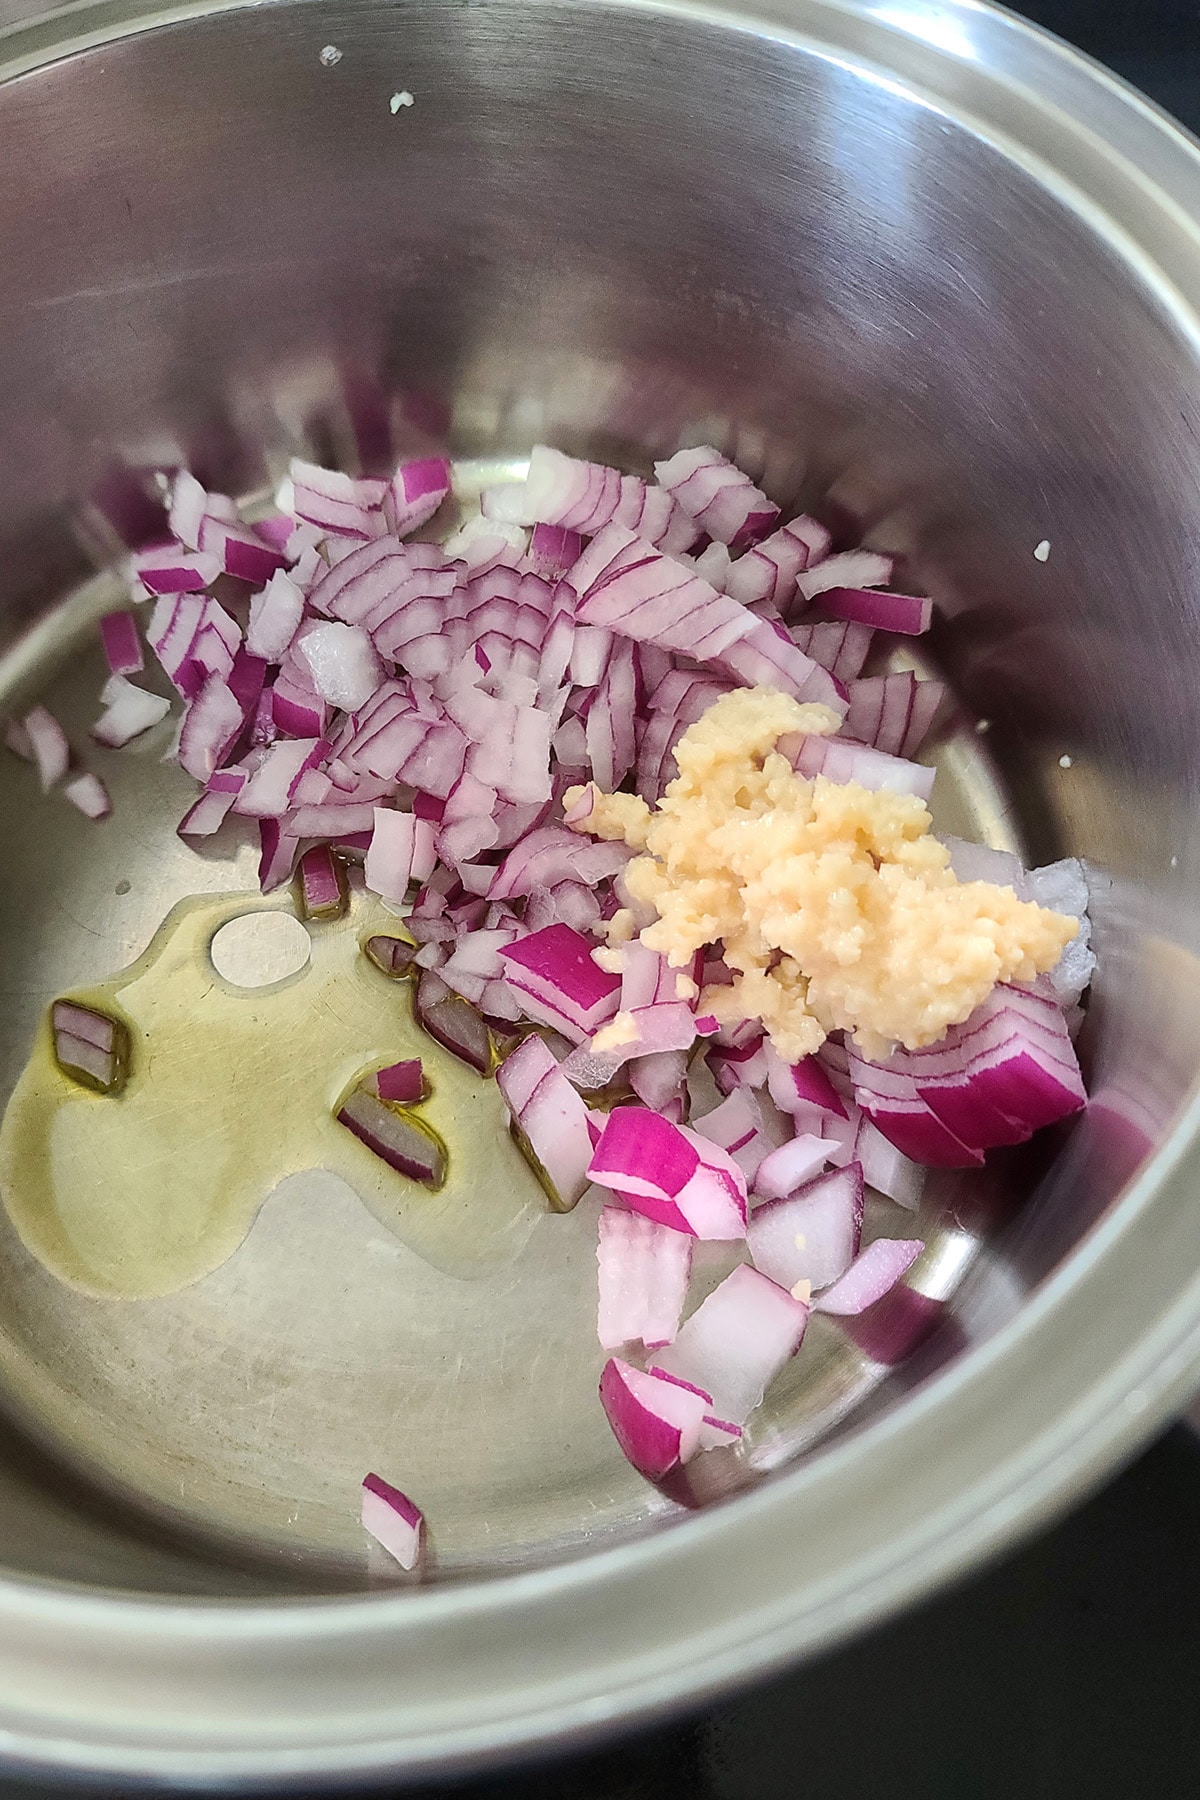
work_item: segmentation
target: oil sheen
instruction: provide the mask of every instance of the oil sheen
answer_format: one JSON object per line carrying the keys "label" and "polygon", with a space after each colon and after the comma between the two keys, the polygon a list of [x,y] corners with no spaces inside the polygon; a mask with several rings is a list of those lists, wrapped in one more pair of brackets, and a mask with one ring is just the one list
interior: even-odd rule
{"label": "oil sheen", "polygon": [[[265,987],[236,987],[215,969],[208,948],[220,927],[243,914],[294,911],[291,893],[206,896],[175,906],[136,963],[108,981],[60,996],[124,1021],[131,1039],[130,1075],[119,1094],[92,1093],[63,1073],[55,1059],[48,1011],[0,1126],[0,1193],[24,1245],[62,1281],[91,1295],[131,1299],[168,1294],[199,1280],[226,1261],[245,1239],[263,1202],[282,1180],[298,1172],[321,1168],[342,1178],[377,1219],[436,1269],[457,1277],[481,1276],[517,1257],[546,1205],[538,1183],[508,1133],[508,1115],[494,1080],[483,1078],[432,1040],[413,1017],[410,982],[386,978],[361,951],[361,943],[374,932],[395,932],[397,920],[360,889],[342,919],[308,924],[312,952],[307,966]],[[437,1193],[396,1173],[336,1121],[335,1107],[353,1082],[381,1066],[419,1056],[432,1092],[418,1113],[444,1140],[449,1154],[447,1180]]]}

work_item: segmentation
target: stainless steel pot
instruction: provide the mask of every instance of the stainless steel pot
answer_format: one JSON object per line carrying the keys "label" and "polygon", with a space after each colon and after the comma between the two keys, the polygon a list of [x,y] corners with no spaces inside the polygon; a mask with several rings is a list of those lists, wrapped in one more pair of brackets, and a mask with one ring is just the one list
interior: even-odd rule
{"label": "stainless steel pot", "polygon": [[[626,1477],[594,1406],[586,1221],[545,1221],[506,1272],[455,1284],[389,1245],[345,1193],[274,1199],[227,1270],[165,1302],[90,1301],[55,1283],[2,1228],[0,1302],[0,1750],[14,1763],[120,1777],[248,1784],[450,1768],[584,1736],[694,1700],[836,1640],[1005,1545],[1102,1476],[1184,1398],[1200,1365],[1200,1244],[1194,1080],[1200,1057],[1197,872],[1200,157],[1176,127],[1098,68],[997,11],[952,0],[769,0],[729,5],[325,0],[151,10],[107,0],[10,26],[0,43],[0,508],[5,708],[36,690],[84,722],[99,679],[90,621],[103,600],[104,517],[135,527],[142,471],[185,460],[239,493],[261,488],[291,450],[371,460],[444,438],[462,458],[517,458],[537,436],[638,464],[688,438],[723,442],[783,501],[799,496],[903,559],[941,606],[936,646],[968,721],[943,752],[943,787],[973,829],[1035,855],[1084,854],[1112,881],[1096,904],[1103,973],[1082,1041],[1097,1099],[1086,1119],[1038,1159],[999,1159],[986,1180],[930,1190],[922,1283],[946,1316],[922,1351],[894,1372],[828,1336],[797,1361],[746,1451],[673,1503]],[[3,772],[4,1066],[16,1074],[40,1009],[57,988],[119,968],[188,889],[248,886],[248,852],[202,861],[171,838],[186,784],[147,753],[110,761],[118,817],[100,832],[38,800],[15,762]],[[436,1563],[425,1586],[396,1589],[362,1551],[353,1488],[367,1458],[432,1490]]]}

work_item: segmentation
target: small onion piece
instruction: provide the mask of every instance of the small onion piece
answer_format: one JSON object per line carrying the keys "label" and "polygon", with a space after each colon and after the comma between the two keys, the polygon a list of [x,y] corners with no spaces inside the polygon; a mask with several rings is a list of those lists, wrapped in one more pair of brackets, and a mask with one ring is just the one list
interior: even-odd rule
{"label": "small onion piece", "polygon": [[747,1246],[755,1267],[789,1292],[805,1281],[813,1291],[825,1288],[842,1277],[859,1251],[863,1219],[864,1187],[861,1167],[856,1163],[817,1177],[786,1199],[772,1201],[755,1209],[747,1231]]}
{"label": "small onion piece", "polygon": [[414,1105],[423,1102],[430,1092],[429,1085],[424,1076],[421,1059],[409,1059],[380,1068],[370,1080],[370,1085],[381,1100],[402,1105]]}
{"label": "small onion piece", "polygon": [[247,779],[246,771],[242,769],[216,771],[210,779],[205,791],[184,817],[177,829],[178,835],[184,838],[214,835],[224,821]]}
{"label": "small onion piece", "polygon": [[114,675],[127,675],[141,672],[144,667],[144,656],[136,622],[132,614],[122,609],[105,614],[100,620],[100,630],[103,648],[110,673]]}
{"label": "small onion piece", "polygon": [[22,724],[38,774],[42,792],[46,793],[67,774],[70,761],[70,748],[65,733],[55,716],[44,706],[38,705],[23,717]]}
{"label": "small onion piece", "polygon": [[736,551],[750,545],[774,529],[780,512],[745,474],[709,445],[677,452],[672,458],[654,464],[657,481],[709,536]]}
{"label": "small onion piece", "polygon": [[446,1149],[439,1136],[425,1123],[390,1105],[365,1086],[358,1086],[344,1099],[336,1113],[337,1120],[378,1157],[399,1173],[435,1191],[443,1185],[447,1168]]}
{"label": "small onion piece", "polygon": [[130,1034],[124,1022],[72,1001],[59,1000],[51,1007],[51,1026],[55,1059],[60,1069],[74,1080],[98,1093],[111,1094],[119,1092],[127,1077],[131,1054]]}
{"label": "small onion piece", "polygon": [[602,1347],[612,1350],[638,1340],[650,1348],[661,1348],[675,1339],[687,1291],[692,1261],[693,1238],[621,1207],[610,1205],[603,1208],[599,1220],[597,1253],[599,1288],[597,1332]]}
{"label": "small onion piece", "polygon": [[863,588],[847,587],[821,589],[820,604],[824,611],[834,617],[903,635],[920,635],[927,631],[932,621],[933,603],[930,599]]}
{"label": "small onion piece", "polygon": [[421,1555],[424,1519],[421,1511],[407,1496],[374,1473],[369,1473],[362,1482],[361,1516],[363,1528],[406,1570],[414,1569]]}
{"label": "small onion piece", "polygon": [[742,1264],[720,1283],[682,1325],[673,1343],[657,1356],[656,1361],[666,1372],[694,1384],[711,1397],[709,1409],[716,1418],[743,1426],[770,1383],[800,1346],[809,1316],[809,1306],[753,1268]]}
{"label": "small onion piece", "polygon": [[410,881],[423,881],[432,873],[435,857],[433,832],[429,822],[412,814],[374,806],[371,843],[366,856],[364,877],[367,888],[392,905],[404,902]]}
{"label": "small onion piece", "polygon": [[95,773],[83,773],[66,782],[63,788],[63,797],[88,819],[99,822],[112,814],[112,802],[104,782]]}
{"label": "small onion piece", "polygon": [[[298,871],[301,913],[304,918],[316,921],[325,921],[339,917],[345,912],[347,903],[347,886],[343,867],[327,845],[314,845],[301,856]],[[385,1100],[399,1096],[380,1094]]]}
{"label": "small onion piece", "polygon": [[614,1191],[629,1207],[668,1227],[707,1240],[729,1240],[745,1236],[747,1213],[745,1176],[729,1155],[699,1135],[640,1106],[618,1107],[608,1115],[587,1171],[590,1179]]}
{"label": "small onion piece", "polygon": [[876,1239],[861,1252],[841,1278],[823,1292],[814,1303],[816,1310],[835,1315],[855,1315],[878,1301],[896,1285],[924,1250],[924,1243],[920,1240]]}
{"label": "small onion piece", "polygon": [[373,965],[389,978],[400,979],[406,978],[412,973],[414,960],[418,946],[410,940],[383,934],[375,934],[366,939],[362,947],[364,953]]}
{"label": "small onion piece", "polygon": [[430,969],[421,974],[415,994],[414,1007],[418,1022],[439,1043],[482,1075],[491,1075],[496,1065],[496,1046],[488,1026],[475,1007],[455,993]]}
{"label": "small onion piece", "polygon": [[702,1423],[711,1403],[707,1396],[677,1382],[639,1370],[614,1356],[604,1365],[599,1388],[601,1403],[621,1450],[633,1467],[650,1480],[657,1480],[691,1458],[699,1448]]}
{"label": "small onion piece", "polygon": [[588,1127],[588,1109],[544,1041],[533,1034],[518,1045],[497,1069],[496,1082],[510,1111],[514,1138],[537,1174],[555,1210],[565,1213],[575,1206],[588,1186],[592,1145]]}
{"label": "small onion piece", "polygon": [[[617,1011],[620,979],[599,969],[592,960],[590,943],[567,925],[559,923],[529,934],[500,952],[506,968],[505,978],[526,1015],[536,1022],[549,1024],[579,1044]],[[489,892],[495,898],[495,884]]]}

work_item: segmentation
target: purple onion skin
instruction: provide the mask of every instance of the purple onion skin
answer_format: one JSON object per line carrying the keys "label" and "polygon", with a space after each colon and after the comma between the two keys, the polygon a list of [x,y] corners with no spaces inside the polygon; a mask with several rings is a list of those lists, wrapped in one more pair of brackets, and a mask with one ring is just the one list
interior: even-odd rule
{"label": "purple onion skin", "polygon": [[444,1185],[448,1163],[445,1145],[432,1130],[403,1111],[384,1102],[364,1087],[352,1091],[337,1112],[337,1119],[378,1157],[399,1173],[435,1191]]}
{"label": "purple onion skin", "polygon": [[378,934],[366,939],[362,946],[363,952],[371,963],[383,974],[394,979],[406,979],[413,973],[413,962],[418,946],[401,938]]}

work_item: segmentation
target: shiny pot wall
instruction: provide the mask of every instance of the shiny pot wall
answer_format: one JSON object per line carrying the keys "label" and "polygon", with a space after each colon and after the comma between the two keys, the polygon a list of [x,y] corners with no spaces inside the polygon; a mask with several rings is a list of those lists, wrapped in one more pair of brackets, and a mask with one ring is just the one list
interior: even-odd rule
{"label": "shiny pot wall", "polygon": [[[309,2],[156,14],[97,4],[14,29],[1,43],[0,520],[6,706],[47,684],[84,718],[97,673],[77,626],[96,596],[59,604],[146,507],[143,472],[183,461],[231,492],[260,490],[295,449],[352,465],[443,442],[462,458],[518,458],[538,437],[640,466],[683,441],[718,441],[772,491],[893,552],[940,605],[934,645],[968,718],[944,765],[973,827],[1036,855],[1084,854],[1111,878],[1096,910],[1104,972],[1082,1042],[1097,1099],[1088,1118],[1037,1157],[999,1158],[985,1181],[938,1187],[932,1298],[949,1298],[942,1326],[906,1368],[783,1395],[750,1457],[690,1516],[583,1460],[570,1433],[537,1459],[555,1493],[496,1508],[453,1383],[426,1396],[418,1431],[469,1477],[481,1528],[420,1590],[374,1592],[305,1487],[321,1457],[256,1464],[280,1404],[317,1443],[317,1406],[272,1355],[294,1312],[314,1306],[314,1337],[351,1333],[362,1295],[283,1289],[250,1348],[236,1284],[207,1321],[69,1301],[5,1236],[0,1355],[8,1398],[0,1470],[0,1746],[15,1760],[117,1774],[248,1783],[463,1763],[609,1726],[710,1691],[829,1641],[994,1549],[1097,1478],[1181,1398],[1200,1354],[1200,1232],[1191,1090],[1200,1053],[1194,790],[1200,669],[1196,606],[1200,160],[1179,133],[1115,82],[1016,22],[975,6],[764,0],[759,7]],[[183,865],[169,838],[182,787],[143,760],[108,839],[84,839],[6,775],[2,1053],[11,1075],[55,986],[119,966],[186,887],[231,885],[246,866]],[[501,1339],[495,1404],[516,1404],[530,1369]],[[183,1420],[192,1449],[141,1434],[155,1407]],[[367,1406],[383,1353],[339,1370]],[[291,1496],[316,1519],[304,1541],[287,1538]],[[539,1306],[560,1278],[539,1262]]]}

